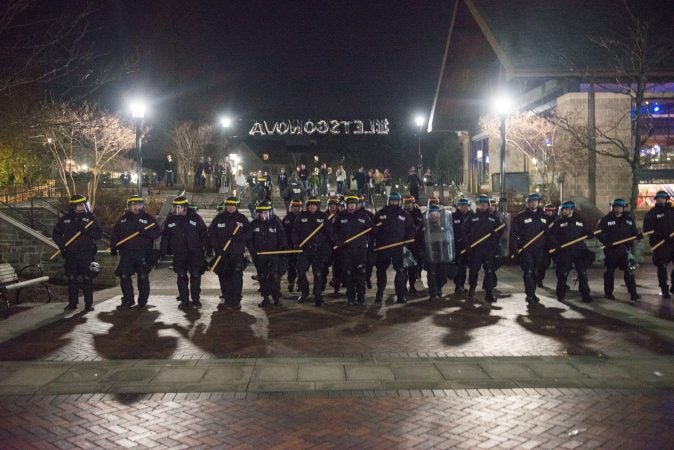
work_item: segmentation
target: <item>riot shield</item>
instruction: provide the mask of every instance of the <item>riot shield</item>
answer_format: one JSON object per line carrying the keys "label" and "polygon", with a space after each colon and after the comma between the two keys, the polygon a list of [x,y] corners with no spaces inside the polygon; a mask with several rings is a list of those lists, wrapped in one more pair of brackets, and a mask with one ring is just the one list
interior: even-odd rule
{"label": "riot shield", "polygon": [[438,211],[432,212],[426,211],[423,216],[424,224],[424,236],[426,256],[427,261],[433,263],[446,263],[454,261],[455,255],[452,217],[450,212],[441,209]]}

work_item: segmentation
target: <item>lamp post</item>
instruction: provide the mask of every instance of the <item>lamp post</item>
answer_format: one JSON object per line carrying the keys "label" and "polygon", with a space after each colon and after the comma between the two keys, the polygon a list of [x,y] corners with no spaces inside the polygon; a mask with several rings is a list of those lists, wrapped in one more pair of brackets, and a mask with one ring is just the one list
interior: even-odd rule
{"label": "lamp post", "polygon": [[136,129],[136,141],[137,163],[137,187],[138,195],[142,196],[142,159],[141,146],[142,128],[142,124],[146,108],[145,104],[140,101],[133,101],[130,106]]}
{"label": "lamp post", "polygon": [[506,208],[505,170],[506,162],[506,124],[507,116],[511,109],[512,105],[512,99],[503,93],[495,98],[493,107],[500,119],[500,178],[499,211],[505,214]]}
{"label": "lamp post", "polygon": [[[225,137],[224,144],[224,153],[226,156],[229,155],[228,150],[228,137],[227,132],[232,124],[232,119],[228,116],[221,116],[220,119],[220,124],[223,129],[224,137]],[[232,161],[230,156],[230,167],[228,173],[225,174],[226,180],[227,189],[231,192],[232,186],[231,179],[233,174],[232,173],[233,168],[231,164]],[[223,180],[223,184],[225,184],[225,180]],[[225,165],[225,171],[227,168]]]}
{"label": "lamp post", "polygon": [[422,128],[425,122],[425,118],[418,114],[415,118],[415,123],[418,128],[418,172],[421,177],[423,174],[423,161],[421,147],[421,136]]}

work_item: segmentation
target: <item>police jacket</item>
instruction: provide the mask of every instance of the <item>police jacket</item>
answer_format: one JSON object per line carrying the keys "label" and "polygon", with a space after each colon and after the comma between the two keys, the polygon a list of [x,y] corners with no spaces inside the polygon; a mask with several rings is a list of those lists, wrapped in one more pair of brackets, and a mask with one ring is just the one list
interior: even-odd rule
{"label": "police jacket", "polygon": [[464,224],[471,215],[471,211],[470,210],[463,214],[458,211],[452,214],[453,228],[453,232],[455,243],[455,248],[457,253],[464,249],[468,246],[465,237],[463,233]]}
{"label": "police jacket", "polygon": [[[373,231],[367,234],[368,238],[368,247],[373,249],[374,245],[374,240],[376,233],[376,229],[373,230]],[[363,211],[369,218],[373,225],[374,225],[374,215],[375,214],[370,211],[363,207],[362,208],[358,208],[359,211]]]}
{"label": "police jacket", "polygon": [[668,238],[671,233],[674,232],[674,210],[668,202],[664,205],[657,205],[647,212],[644,218],[643,232],[654,231],[654,233],[649,237],[650,245],[652,246]]}
{"label": "police jacket", "polygon": [[245,250],[247,241],[251,235],[250,223],[247,217],[238,211],[231,214],[224,210],[216,216],[208,228],[208,235],[210,246],[218,254],[224,254],[222,251],[228,241],[231,240],[226,253],[242,255]]}
{"label": "police jacket", "polygon": [[[511,223],[510,238],[509,243],[511,253],[521,250],[525,245],[528,245],[524,252],[541,252],[545,250],[547,234],[549,234],[548,225],[544,212],[540,207],[533,211],[528,208],[515,216]],[[542,232],[542,234],[535,241],[531,241]]]}
{"label": "police jacket", "polygon": [[[284,228],[287,237],[290,241],[291,238],[295,220],[296,220],[300,213],[294,214],[293,212],[289,212],[282,220],[282,224]],[[292,242],[289,241],[287,245],[292,246]]]}
{"label": "police jacket", "polygon": [[[59,248],[64,257],[72,256],[81,253],[95,253],[97,249],[95,241],[100,239],[102,235],[102,230],[92,213],[85,213],[77,214],[71,211],[64,215],[56,224],[53,229],[52,238]],[[82,233],[66,247],[65,244],[79,232]]]}
{"label": "police jacket", "polygon": [[361,209],[357,209],[353,214],[346,211],[340,212],[336,217],[334,223],[334,240],[337,244],[346,248],[368,248],[368,236],[373,230],[353,240],[348,243],[344,244],[345,241],[355,235],[369,228],[373,228],[373,224],[367,213]]}
{"label": "police jacket", "polygon": [[489,253],[495,253],[503,231],[503,228],[495,232],[495,231],[502,223],[498,215],[488,210],[483,212],[478,210],[468,216],[464,224],[463,233],[467,247],[476,242],[488,234],[490,236],[479,244],[473,247],[473,251]]}
{"label": "police jacket", "polygon": [[287,243],[287,238],[282,224],[280,220],[273,215],[270,219],[265,221],[257,218],[251,222],[251,236],[247,243],[248,248],[253,258],[257,258],[257,252],[280,250],[284,250],[288,248]]}
{"label": "police jacket", "polygon": [[612,211],[600,219],[597,228],[603,231],[597,237],[606,247],[604,250],[605,253],[614,250],[622,250],[631,248],[632,241],[616,246],[611,246],[610,244],[629,237],[638,235],[638,231],[634,220],[631,215],[624,212],[619,218]]}
{"label": "police jacket", "polygon": [[375,247],[379,247],[398,242],[415,238],[416,231],[414,222],[411,216],[402,208],[398,205],[387,205],[376,213],[374,217],[375,225],[382,223],[376,229],[375,241],[376,241]]}
{"label": "police jacket", "polygon": [[302,211],[295,220],[292,231],[292,243],[294,247],[298,247],[309,235],[322,225],[322,228],[316,233],[312,237],[308,242],[304,244],[304,248],[318,249],[331,243],[332,227],[332,222],[327,220],[327,215],[321,211],[317,211],[314,213],[307,211]]}
{"label": "police jacket", "polygon": [[[128,211],[119,219],[114,226],[112,235],[110,241],[111,250],[147,250],[152,248],[155,240],[162,234],[153,216],[143,211],[137,214],[134,214]],[[135,233],[139,232],[138,236],[125,242],[118,248],[116,243]],[[153,227],[148,227],[153,223]]]}
{"label": "police jacket", "polygon": [[208,241],[207,228],[200,215],[188,207],[187,214],[183,215],[172,214],[167,217],[164,223],[160,248],[162,253],[169,254],[177,254],[191,252],[203,252],[208,246]]}
{"label": "police jacket", "polygon": [[415,242],[409,246],[420,249],[419,250],[423,249],[424,245],[423,217],[423,214],[419,208],[415,206],[412,210],[408,211],[406,210],[412,219],[414,224],[415,232]]}
{"label": "police jacket", "polygon": [[[552,238],[551,240],[554,247],[559,247],[585,235],[589,238],[594,237],[594,234],[586,228],[578,214],[575,213],[569,217],[559,216],[555,221],[550,229]],[[585,242],[581,241],[559,250],[562,252],[569,252],[573,250],[586,249]]]}

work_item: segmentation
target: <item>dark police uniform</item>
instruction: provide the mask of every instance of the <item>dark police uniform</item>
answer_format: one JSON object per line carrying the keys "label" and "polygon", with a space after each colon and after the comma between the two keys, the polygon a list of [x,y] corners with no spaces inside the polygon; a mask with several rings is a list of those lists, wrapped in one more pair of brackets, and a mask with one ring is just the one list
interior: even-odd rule
{"label": "dark police uniform", "polygon": [[[651,247],[663,241],[665,242],[654,250],[652,260],[657,269],[658,282],[661,289],[663,299],[671,299],[670,291],[674,293],[674,269],[671,274],[671,291],[669,289],[667,267],[670,262],[674,262],[674,240],[668,236],[674,231],[674,210],[668,202],[662,205],[656,205],[645,214],[643,229],[644,233],[654,231],[649,238]],[[664,191],[656,193],[656,197],[664,194],[668,200],[669,196]]]}
{"label": "dark police uniform", "polygon": [[335,242],[340,246],[337,255],[339,262],[338,266],[343,270],[343,278],[346,284],[348,304],[353,304],[357,301],[361,305],[365,303],[366,273],[366,268],[368,249],[368,233],[345,244],[344,243],[347,239],[373,226],[372,221],[363,209],[354,212],[342,211],[336,216],[334,230]]}
{"label": "dark police uniform", "polygon": [[[120,277],[120,285],[123,295],[121,307],[130,307],[134,305],[134,291],[131,277],[135,272],[138,276],[138,306],[146,306],[150,291],[149,274],[151,270],[151,266],[148,262],[149,251],[153,248],[154,241],[160,236],[161,232],[153,216],[143,211],[136,214],[127,211],[115,224],[110,242],[112,255],[120,254],[120,261],[116,270],[115,274]],[[138,236],[125,242],[118,247],[116,243],[136,232],[140,232]],[[154,223],[151,228],[145,228]]]}
{"label": "dark police uniform", "polygon": [[578,277],[579,287],[579,291],[584,302],[591,302],[590,291],[587,274],[588,260],[588,251],[583,240],[565,248],[561,249],[560,246],[583,236],[593,237],[595,235],[585,227],[576,212],[570,217],[565,217],[562,215],[556,219],[551,229],[551,233],[556,250],[556,268],[557,282],[556,293],[558,300],[563,301],[566,293],[566,283],[568,274],[572,267],[575,267]]}
{"label": "dark police uniform", "polygon": [[[233,213],[223,211],[216,216],[208,228],[208,234],[211,247],[214,251],[216,258],[220,257],[218,264],[215,268],[215,273],[217,274],[224,299],[223,306],[229,306],[239,309],[242,296],[244,263],[244,254],[247,240],[251,237],[250,223],[247,217],[237,210]],[[231,204],[239,204],[235,197],[227,200]],[[228,250],[223,251],[226,245]],[[231,240],[230,245],[226,244]]]}
{"label": "dark police uniform", "polygon": [[[552,260],[552,255],[548,252],[553,246],[551,235],[551,233],[548,233],[545,239],[545,246],[544,250],[541,264],[538,271],[537,278],[537,287],[543,287],[543,282],[545,278],[546,273],[551,264]],[[556,213],[550,215],[545,212],[548,211],[553,207],[550,204],[545,206],[544,211],[545,216],[547,225],[550,230],[553,224],[557,217]]]}
{"label": "dark police uniform", "polygon": [[[302,211],[297,218],[293,227],[291,241],[296,249],[315,230],[322,225],[321,230],[314,234],[310,240],[306,242],[302,248],[303,252],[299,254],[297,262],[298,284],[301,294],[297,301],[303,303],[309,295],[309,284],[306,274],[311,267],[314,278],[313,292],[315,304],[319,307],[322,303],[323,270],[329,256],[331,243],[332,225],[324,212],[319,210],[314,213],[307,211]],[[311,198],[307,202],[308,206],[312,200]]]}
{"label": "dark police uniform", "polygon": [[[376,255],[373,250],[374,246],[374,238],[376,233],[374,231],[369,233],[368,234],[368,247],[366,267],[366,286],[368,289],[372,289],[371,279],[373,270],[376,260]],[[363,197],[359,196],[359,209],[365,212],[374,224],[374,214],[370,211],[365,208],[365,203]]]}
{"label": "dark police uniform", "polygon": [[[297,278],[297,271],[296,267],[298,254],[289,254],[287,257],[287,261],[288,269],[287,267],[288,281],[288,291],[292,293],[294,290],[295,281]],[[287,237],[289,238],[292,236],[292,232],[295,221],[300,214],[300,211],[296,214],[291,211],[283,218],[282,222]],[[288,246],[291,247],[292,242],[288,242]]]}
{"label": "dark police uniform", "polygon": [[455,262],[457,272],[454,278],[455,289],[455,293],[460,294],[466,292],[464,287],[466,280],[467,264],[468,254],[462,251],[468,248],[468,244],[463,233],[464,225],[467,219],[471,216],[472,212],[469,210],[464,214],[457,210],[452,216],[453,225],[454,241],[456,256]]}
{"label": "dark police uniform", "polygon": [[263,300],[258,306],[262,307],[269,304],[269,296],[271,296],[276,306],[280,305],[280,279],[282,268],[284,255],[259,255],[256,253],[261,252],[281,250],[286,250],[288,241],[281,221],[273,215],[267,220],[263,220],[258,217],[251,222],[251,228],[252,234],[247,244],[257,270]]}
{"label": "dark police uniform", "polygon": [[407,246],[417,263],[416,265],[408,268],[407,273],[409,284],[409,293],[413,294],[417,292],[415,285],[417,279],[421,278],[421,274],[424,260],[424,248],[423,215],[420,209],[416,205],[410,210],[404,208],[412,218],[415,230],[415,242],[410,244]]}
{"label": "dark police uniform", "polygon": [[[533,210],[528,208],[515,216],[511,223],[510,236],[510,254],[518,258],[520,266],[523,272],[523,279],[527,303],[538,303],[538,299],[536,296],[536,284],[537,278],[546,250],[546,239],[548,234],[548,224],[544,212],[540,207]],[[521,249],[528,244],[524,250]]]}
{"label": "dark police uniform", "polygon": [[469,297],[473,296],[476,288],[480,267],[484,270],[483,288],[485,289],[485,300],[489,302],[495,301],[492,290],[496,285],[495,264],[494,257],[498,250],[499,242],[504,229],[494,232],[502,224],[498,215],[488,210],[484,211],[477,210],[465,221],[463,232],[466,244],[468,247],[486,235],[490,236],[472,249],[467,250],[467,263],[469,271]]}
{"label": "dark police uniform", "polygon": [[[413,219],[400,205],[387,205],[376,213],[374,217],[374,225],[382,224],[375,229],[375,249],[391,244],[413,239],[416,231]],[[387,269],[391,264],[396,272],[394,281],[397,303],[405,303],[406,272],[403,266],[403,244],[395,247],[376,252],[377,284],[376,302],[381,303],[387,282]]]}
{"label": "dark police uniform", "polygon": [[185,215],[173,214],[167,217],[164,225],[160,247],[162,254],[173,254],[173,269],[177,276],[177,285],[181,302],[180,307],[188,307],[190,295],[194,306],[200,307],[201,277],[206,268],[204,253],[208,246],[207,228],[201,216],[185,204],[187,212]]}
{"label": "dark police uniform", "polygon": [[[341,260],[338,256],[340,249],[333,250],[332,246],[329,246],[327,251],[328,257],[326,262],[323,267],[322,278],[322,292],[325,290],[330,269],[332,266],[332,273],[333,277],[330,284],[334,289],[334,295],[335,297],[339,295],[339,291],[342,281],[342,270],[340,266]],[[340,211],[338,205],[338,200],[333,198],[329,200],[328,208],[325,212],[329,222],[334,227],[335,220]],[[335,207],[332,211],[330,208],[330,204],[334,202]]]}
{"label": "dark police uniform", "polygon": [[615,270],[618,268],[624,272],[624,279],[628,291],[632,300],[638,300],[638,296],[636,290],[636,284],[634,273],[628,268],[628,255],[632,246],[632,241],[614,246],[609,244],[626,238],[639,235],[634,219],[628,213],[624,212],[618,218],[613,211],[600,219],[597,228],[603,232],[596,237],[605,245],[604,252],[605,257],[604,262],[606,269],[604,273],[604,293],[607,298],[613,298],[614,281]]}
{"label": "dark police uniform", "polygon": [[[85,311],[93,310],[93,295],[92,276],[90,270],[90,265],[95,259],[97,250],[96,243],[102,236],[102,230],[92,213],[88,212],[77,213],[72,210],[61,218],[53,228],[52,237],[58,246],[65,261],[64,267],[68,282],[68,305],[65,309],[75,309],[78,304],[78,277],[82,277],[82,288],[84,297]],[[79,232],[81,234],[66,247],[65,244]],[[81,202],[86,202],[86,197],[81,196]],[[73,209],[75,204],[71,200],[71,205]]]}

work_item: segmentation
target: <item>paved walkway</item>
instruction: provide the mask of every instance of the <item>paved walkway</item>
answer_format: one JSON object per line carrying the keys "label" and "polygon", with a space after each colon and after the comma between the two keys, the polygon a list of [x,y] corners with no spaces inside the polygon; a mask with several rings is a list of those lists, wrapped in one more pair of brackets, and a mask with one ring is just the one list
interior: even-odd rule
{"label": "paved walkway", "polygon": [[[9,420],[0,423],[0,438],[4,448],[54,445],[58,447],[293,447],[444,447],[479,448],[670,447],[674,439],[669,417],[674,403],[674,321],[660,317],[660,303],[653,270],[645,265],[640,271],[642,302],[598,300],[586,306],[571,295],[568,304],[555,301],[553,289],[541,290],[542,306],[527,310],[518,269],[510,267],[499,270],[500,299],[491,311],[462,296],[431,302],[425,297],[414,298],[406,305],[393,304],[392,291],[383,306],[352,307],[342,298],[329,298],[324,308],[298,303],[286,292],[282,307],[258,308],[257,285],[246,272],[242,311],[217,312],[218,280],[210,273],[203,280],[202,309],[178,310],[174,275],[165,268],[152,273],[153,292],[148,310],[118,310],[119,289],[96,292],[96,310],[90,314],[60,312],[62,305],[46,305],[6,320],[0,333],[0,414]],[[600,271],[592,273],[594,293],[600,289]],[[623,286],[617,285],[616,296],[627,299]]]}

